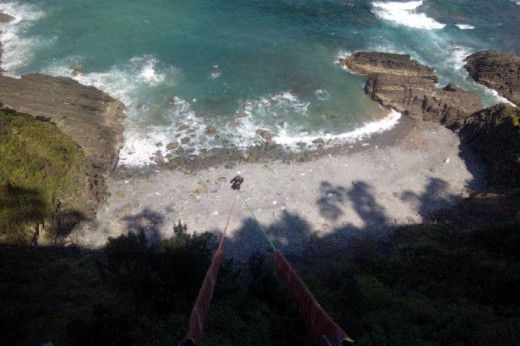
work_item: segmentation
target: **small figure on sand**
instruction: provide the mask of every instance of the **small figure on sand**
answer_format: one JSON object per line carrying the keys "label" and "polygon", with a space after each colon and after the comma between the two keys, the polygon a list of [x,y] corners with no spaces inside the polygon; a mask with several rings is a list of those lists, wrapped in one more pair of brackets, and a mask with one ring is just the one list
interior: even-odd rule
{"label": "small figure on sand", "polygon": [[244,178],[241,176],[241,172],[239,170],[236,174],[236,176],[229,182],[232,184],[231,187],[233,190],[240,190],[240,187],[243,182],[244,182]]}

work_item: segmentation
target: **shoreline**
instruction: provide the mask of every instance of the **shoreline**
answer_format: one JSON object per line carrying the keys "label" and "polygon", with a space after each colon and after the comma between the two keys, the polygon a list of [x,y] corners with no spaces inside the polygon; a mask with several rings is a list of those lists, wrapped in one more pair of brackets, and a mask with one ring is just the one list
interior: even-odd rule
{"label": "shoreline", "polygon": [[281,144],[266,142],[260,145],[238,148],[234,146],[227,148],[214,148],[210,150],[204,150],[198,154],[185,153],[168,159],[168,161],[159,161],[154,164],[139,166],[134,166],[119,162],[111,175],[117,179],[140,176],[147,176],[158,170],[182,171],[186,174],[194,173],[220,167],[231,168],[244,163],[259,163],[266,164],[278,161],[285,163],[296,162],[308,162],[330,155],[342,155],[365,150],[371,146],[382,147],[393,145],[413,127],[415,120],[401,115],[396,124],[384,130],[370,133],[355,139],[331,145],[316,144],[295,150]]}
{"label": "shoreline", "polygon": [[[277,150],[270,151],[270,144],[249,148],[245,157],[244,150],[223,148],[215,155],[203,155],[198,158],[189,155],[156,166],[137,168],[118,166],[107,181],[109,197],[99,208],[96,219],[78,225],[64,242],[90,248],[102,247],[110,237],[116,237],[129,231],[143,230],[152,241],[173,236],[173,225],[179,220],[188,225],[188,231],[200,233],[208,231],[219,235],[225,224],[234,194],[228,183],[237,170],[241,170],[245,180],[225,243],[225,255],[244,262],[255,251],[270,251],[254,219],[262,223],[278,248],[286,255],[298,255],[304,252],[314,240],[321,239],[339,248],[347,246],[349,239],[366,236],[380,238],[396,227],[423,222],[433,211],[451,206],[469,195],[482,190],[485,186],[483,165],[474,159],[461,158],[460,141],[457,135],[438,123],[417,121],[403,115],[393,128],[357,141],[327,148],[318,146],[317,150],[287,151],[282,144],[276,146]],[[250,205],[254,215],[248,211]]]}
{"label": "shoreline", "polygon": [[255,251],[269,251],[269,247],[254,219],[256,217],[281,251],[288,255],[299,255],[317,238],[340,248],[345,247],[351,237],[385,237],[389,231],[399,226],[421,223],[434,211],[454,205],[463,198],[482,190],[485,186],[483,165],[472,157],[464,157],[467,153],[460,148],[460,141],[457,135],[440,124],[418,121],[403,117],[393,129],[378,134],[349,148],[336,148],[312,157],[308,161],[268,160],[252,163],[238,160],[232,164],[215,164],[187,173],[179,170],[169,170],[157,166],[140,169],[117,168],[107,182],[110,197],[99,209],[95,220],[80,225],[67,237],[66,242],[89,248],[96,248],[105,244],[109,237],[116,237],[127,232],[143,230],[151,241],[173,236],[173,225],[180,220],[188,225],[188,232],[211,232],[219,236],[225,224],[235,194],[227,183],[239,169],[245,179],[225,241],[225,254],[239,262],[245,261]]}

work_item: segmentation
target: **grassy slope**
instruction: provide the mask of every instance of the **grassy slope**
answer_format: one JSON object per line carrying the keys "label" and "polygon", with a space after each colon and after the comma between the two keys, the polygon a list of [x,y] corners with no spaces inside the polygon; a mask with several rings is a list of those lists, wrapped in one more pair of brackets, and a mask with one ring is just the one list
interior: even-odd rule
{"label": "grassy slope", "polygon": [[7,110],[0,110],[0,155],[2,162],[0,166],[0,238],[11,242],[24,243],[28,241],[27,229],[50,219],[59,202],[73,208],[81,205],[80,198],[83,189],[87,189],[88,183],[84,172],[86,160],[79,146],[68,137],[64,135],[52,124],[37,120],[28,115],[22,114]]}

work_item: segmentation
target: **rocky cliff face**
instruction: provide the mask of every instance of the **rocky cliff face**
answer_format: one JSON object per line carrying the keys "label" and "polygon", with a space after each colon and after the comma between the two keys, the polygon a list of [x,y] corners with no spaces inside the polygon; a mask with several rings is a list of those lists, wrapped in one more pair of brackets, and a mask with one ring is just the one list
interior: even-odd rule
{"label": "rocky cliff face", "polygon": [[499,225],[520,219],[520,108],[500,104],[475,113],[468,117],[465,124],[461,129],[459,133],[463,142],[469,145],[473,150],[486,164],[488,173],[487,177],[490,189],[482,193],[472,196],[456,207],[440,211],[433,217],[437,220],[449,221],[453,225],[459,225],[464,227],[475,228]]}
{"label": "rocky cliff face", "polygon": [[[97,191],[91,188],[92,181],[89,177],[92,168],[79,145],[49,122],[40,121],[29,115],[9,110],[0,109],[0,241],[21,244],[36,244],[42,239],[56,241],[70,231],[78,221],[94,216],[97,208]],[[45,237],[40,238],[41,232],[45,232]]]}
{"label": "rocky cliff face", "polygon": [[345,59],[340,59],[340,63],[353,72],[370,75],[365,88],[366,93],[384,106],[394,109],[414,119],[433,120],[438,121],[447,126],[456,128],[461,126],[468,115],[483,108],[477,94],[465,91],[451,84],[441,89],[436,86],[437,79],[432,68],[424,66],[413,60],[407,55],[390,54],[386,53],[358,52]]}
{"label": "rocky cliff face", "polygon": [[462,140],[470,145],[475,151],[486,163],[489,171],[488,178],[491,186],[498,189],[520,188],[520,108],[509,106],[504,104],[500,104],[495,106],[482,110],[473,114],[467,118],[465,124],[460,131],[460,135]]}
{"label": "rocky cliff face", "polygon": [[106,187],[103,180],[113,171],[118,159],[118,155],[123,139],[123,128],[121,122],[124,107],[122,103],[95,88],[85,86],[72,79],[63,77],[53,77],[40,74],[31,74],[18,79],[0,76],[0,102],[5,107],[24,113],[30,114],[34,117],[52,122],[65,134],[72,138],[82,149],[91,166],[86,170],[90,184],[90,191],[94,201],[90,201],[96,206],[106,198]]}
{"label": "rocky cliff face", "polygon": [[465,59],[466,63],[465,68],[473,79],[477,82],[497,91],[503,96],[515,104],[520,106],[520,55],[512,55],[500,52],[492,51],[480,51],[469,56]]}
{"label": "rocky cliff face", "polygon": [[[518,188],[520,188],[520,109],[503,104],[497,105],[483,110],[478,95],[462,90],[451,84],[441,89],[436,87],[437,79],[432,69],[421,65],[408,56],[382,53],[361,53],[356,53],[345,59],[340,59],[340,63],[352,71],[369,75],[365,90],[372,98],[387,107],[393,108],[415,119],[436,120],[454,129],[460,130],[461,139],[471,147],[485,162],[488,168],[488,180],[493,193],[487,192],[470,197],[457,208],[441,211],[437,216],[455,223],[460,222],[467,225],[498,224],[520,217]],[[487,51],[476,53],[466,59],[468,71],[476,81],[496,90],[516,104],[520,104],[519,93],[520,87],[519,68],[519,56]]]}

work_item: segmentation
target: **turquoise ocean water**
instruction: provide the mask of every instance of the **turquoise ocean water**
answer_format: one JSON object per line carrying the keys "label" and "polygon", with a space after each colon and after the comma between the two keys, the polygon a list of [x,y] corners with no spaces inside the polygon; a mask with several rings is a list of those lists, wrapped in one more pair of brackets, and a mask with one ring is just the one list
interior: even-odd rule
{"label": "turquoise ocean water", "polygon": [[[70,76],[85,84],[94,85],[126,103],[125,146],[121,153],[121,163],[129,165],[146,165],[157,150],[166,154],[166,144],[177,140],[189,153],[216,147],[245,146],[261,142],[256,129],[272,131],[276,142],[293,147],[299,142],[309,143],[320,137],[337,144],[392,127],[400,116],[382,108],[362,93],[366,77],[352,74],[338,66],[338,58],[362,50],[405,53],[435,69],[442,85],[452,82],[480,93],[485,106],[498,102],[496,95],[471,81],[462,67],[464,57],[478,50],[493,49],[516,53],[520,52],[520,6],[512,0],[434,0],[412,1],[326,0],[153,0],[146,2],[134,0],[21,0],[16,2],[0,1],[0,10],[16,17],[11,23],[0,25],[2,43],[4,48],[2,67],[11,77],[33,72]],[[85,73],[73,77],[72,66],[84,67]]]}

